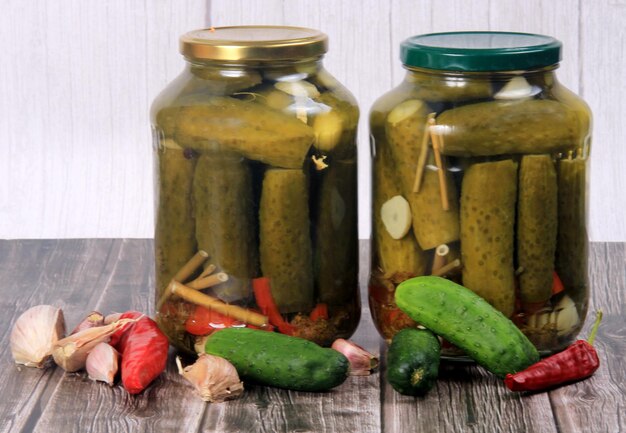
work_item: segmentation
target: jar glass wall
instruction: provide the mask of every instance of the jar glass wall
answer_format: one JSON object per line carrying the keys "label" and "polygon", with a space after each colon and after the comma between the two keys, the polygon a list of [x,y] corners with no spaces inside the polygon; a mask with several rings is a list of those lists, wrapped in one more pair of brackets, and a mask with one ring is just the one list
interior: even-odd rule
{"label": "jar glass wall", "polygon": [[[498,51],[498,36],[487,46],[472,46],[476,34],[445,34],[435,58],[461,48],[469,58],[474,54],[483,56],[482,63],[454,60],[453,70],[408,66],[405,81],[375,102],[370,114],[373,158],[373,249],[369,293],[370,305],[375,324],[383,337],[389,340],[399,329],[417,325],[397,308],[394,301],[395,288],[402,280],[421,275],[440,275],[459,283],[479,294],[518,325],[541,352],[554,352],[569,345],[581,329],[588,305],[587,256],[587,176],[590,145],[590,112],[585,103],[559,83],[555,74],[557,66],[549,54],[527,69],[501,70],[497,58],[490,67],[489,50]],[[433,59],[411,58],[411,40],[404,45],[404,60],[422,65]],[[444,355],[460,354],[455,348],[444,343]],[[458,37],[453,45],[446,45],[446,37]],[[440,58],[437,67],[453,61]],[[458,45],[464,38],[470,47]]]}
{"label": "jar glass wall", "polygon": [[[203,336],[227,326],[253,326],[306,338],[327,346],[336,338],[351,336],[359,320],[358,275],[356,132],[359,113],[353,96],[324,69],[321,58],[326,49],[326,36],[314,30],[282,27],[238,27],[194,32],[183,37],[181,46],[188,62],[184,72],[161,93],[151,108],[154,138],[156,227],[155,238],[157,321],[176,347],[191,352]],[[185,265],[196,255],[189,269]]]}

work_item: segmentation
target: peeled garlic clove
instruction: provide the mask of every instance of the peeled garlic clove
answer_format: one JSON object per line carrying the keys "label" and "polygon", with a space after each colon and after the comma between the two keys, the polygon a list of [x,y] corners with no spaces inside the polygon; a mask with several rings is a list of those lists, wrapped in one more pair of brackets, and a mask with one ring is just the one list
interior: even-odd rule
{"label": "peeled garlic clove", "polygon": [[86,359],[86,368],[89,378],[96,381],[102,381],[111,386],[113,385],[115,376],[118,370],[118,362],[119,354],[113,347],[106,343],[102,342],[96,345],[89,353]]}
{"label": "peeled garlic clove", "polygon": [[333,149],[339,144],[343,129],[343,121],[340,115],[335,111],[328,111],[330,112],[321,113],[316,116],[312,125],[316,139],[315,146],[318,150],[325,152],[331,151]]}
{"label": "peeled garlic clove", "polygon": [[421,100],[407,100],[398,105],[389,113],[387,117],[387,121],[393,126],[408,118],[418,111],[421,110],[424,104]]}
{"label": "peeled garlic clove", "polygon": [[381,208],[381,218],[386,230],[393,239],[401,239],[407,234],[411,227],[412,222],[412,218],[410,206],[408,202],[404,197],[398,195],[393,197],[383,204]]}
{"label": "peeled garlic clove", "polygon": [[195,363],[183,368],[179,357],[176,358],[179,373],[193,385],[203,401],[216,402],[220,402],[240,396],[243,392],[243,384],[240,380],[235,367],[229,362],[223,358],[206,354],[201,354]]}
{"label": "peeled garlic clove", "polygon": [[331,348],[343,354],[348,360],[350,364],[349,374],[353,376],[363,376],[370,375],[371,371],[378,367],[378,358],[367,351],[358,345],[350,341],[343,339],[337,339],[332,344]]}
{"label": "peeled garlic clove", "polygon": [[555,307],[556,315],[557,313],[556,320],[557,335],[561,336],[566,335],[571,332],[579,323],[579,315],[574,301],[568,296],[564,296]]}
{"label": "peeled garlic clove", "polygon": [[65,335],[65,323],[63,313],[61,309],[48,305],[39,305],[29,309],[20,315],[13,327],[10,337],[10,344],[13,357],[16,363],[25,365],[31,367],[43,368],[47,363],[51,354],[53,344]]}
{"label": "peeled garlic clove", "polygon": [[539,89],[534,89],[527,81],[524,77],[520,76],[511,79],[499,92],[494,95],[494,99],[507,100],[518,99],[530,97],[537,93]]}
{"label": "peeled garlic clove", "polygon": [[88,315],[74,328],[70,334],[74,334],[85,329],[104,325],[104,320],[105,318],[100,312],[94,311]]}
{"label": "peeled garlic clove", "polygon": [[319,97],[320,94],[317,88],[312,84],[306,81],[301,80],[297,81],[286,81],[278,82],[274,84],[275,88],[290,95],[298,97],[305,97],[314,98]]}
{"label": "peeled garlic clove", "polygon": [[107,325],[86,329],[58,341],[53,346],[52,353],[55,363],[68,372],[74,372],[79,370],[85,368],[87,357],[89,353],[97,344],[108,341],[111,335],[124,326],[137,320],[138,319],[122,319]]}

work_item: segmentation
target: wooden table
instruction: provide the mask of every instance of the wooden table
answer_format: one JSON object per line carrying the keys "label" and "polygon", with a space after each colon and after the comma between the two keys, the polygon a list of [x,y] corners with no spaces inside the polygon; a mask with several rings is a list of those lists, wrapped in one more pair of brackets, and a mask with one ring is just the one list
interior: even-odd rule
{"label": "wooden table", "polygon": [[[351,377],[342,385],[327,393],[301,393],[263,387],[247,386],[243,398],[220,404],[208,404],[201,401],[178,375],[171,355],[167,371],[140,396],[129,396],[119,384],[111,388],[104,384],[91,382],[84,373],[66,374],[59,368],[41,370],[15,366],[11,358],[9,340],[11,326],[21,312],[36,304],[53,304],[63,309],[69,328],[92,309],[108,312],[132,309],[153,312],[152,281],[152,241],[147,240],[36,240],[0,241],[0,320],[2,332],[0,383],[0,432],[117,432],[134,431],[157,432],[449,432],[626,432],[626,328],[625,324],[626,246],[620,243],[595,243],[591,250],[591,276],[593,295],[589,311],[602,308],[605,314],[596,342],[602,365],[590,380],[530,396],[510,393],[499,380],[481,368],[471,365],[443,364],[437,385],[423,398],[404,397],[392,390],[385,380],[384,345],[374,329],[366,302],[363,308],[363,320],[353,339],[371,351],[383,354],[381,370],[370,377]],[[368,264],[368,243],[362,242],[362,263]],[[362,266],[361,285],[365,288],[367,266]],[[587,334],[591,320],[587,320],[582,336]]]}

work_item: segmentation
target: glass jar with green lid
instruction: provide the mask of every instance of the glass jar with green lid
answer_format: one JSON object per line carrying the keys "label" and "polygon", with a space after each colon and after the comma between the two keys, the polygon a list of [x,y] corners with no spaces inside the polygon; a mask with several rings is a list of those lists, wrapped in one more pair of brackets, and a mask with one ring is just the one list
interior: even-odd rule
{"label": "glass jar with green lid", "polygon": [[253,327],[303,337],[327,346],[337,337],[350,337],[359,322],[358,271],[356,134],[359,112],[352,94],[325,70],[321,61],[327,49],[327,35],[313,29],[269,26],[241,26],[192,31],[181,38],[181,51],[187,63],[185,69],[154,101],[151,112],[154,141],[156,230],[155,245],[157,322],[176,347],[191,352],[209,334],[224,327]]}
{"label": "glass jar with green lid", "polygon": [[[590,135],[591,115],[586,103],[558,82],[555,72],[561,59],[561,43],[552,37],[531,34],[496,32],[459,32],[419,35],[408,39],[401,44],[401,59],[407,71],[403,83],[377,100],[370,113],[373,159],[373,249],[369,291],[370,306],[378,331],[388,340],[400,329],[416,325],[393,303],[396,285],[412,276],[442,275],[476,292],[517,324],[541,352],[557,351],[572,342],[582,326],[587,311],[589,292],[587,277],[587,173],[591,139]],[[444,354],[456,355],[455,348],[444,344]]]}

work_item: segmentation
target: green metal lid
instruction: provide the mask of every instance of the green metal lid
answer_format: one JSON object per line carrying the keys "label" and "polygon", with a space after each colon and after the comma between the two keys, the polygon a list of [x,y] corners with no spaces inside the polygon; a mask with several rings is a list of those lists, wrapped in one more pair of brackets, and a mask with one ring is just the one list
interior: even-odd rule
{"label": "green metal lid", "polygon": [[485,71],[500,71],[523,70],[544,67],[556,64],[561,60],[561,42],[554,38],[542,35],[522,33],[504,32],[481,32],[456,32],[427,34],[410,37],[401,44],[401,59],[405,66],[439,70],[476,72]]}

